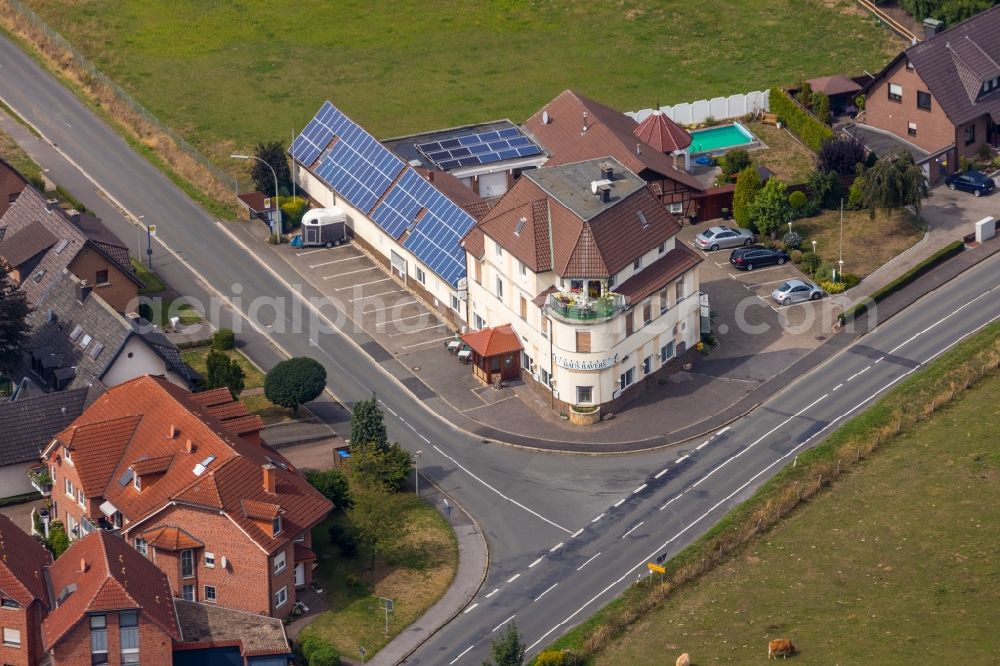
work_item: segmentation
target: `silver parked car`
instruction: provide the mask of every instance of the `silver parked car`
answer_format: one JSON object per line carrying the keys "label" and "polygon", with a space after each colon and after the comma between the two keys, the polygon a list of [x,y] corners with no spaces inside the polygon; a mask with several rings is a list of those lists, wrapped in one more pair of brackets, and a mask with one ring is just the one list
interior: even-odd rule
{"label": "silver parked car", "polygon": [[720,249],[754,244],[755,238],[753,232],[748,229],[723,226],[713,226],[698,234],[695,239],[696,246],[703,250],[715,251]]}
{"label": "silver parked car", "polygon": [[781,305],[810,300],[818,300],[827,294],[822,289],[813,283],[797,279],[791,279],[782,284],[772,292],[771,296],[774,301]]}

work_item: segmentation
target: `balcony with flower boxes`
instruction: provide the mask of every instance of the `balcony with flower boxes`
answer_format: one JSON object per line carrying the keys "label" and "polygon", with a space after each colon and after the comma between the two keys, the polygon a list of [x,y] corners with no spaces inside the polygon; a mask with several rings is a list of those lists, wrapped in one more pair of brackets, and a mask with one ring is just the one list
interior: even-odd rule
{"label": "balcony with flower boxes", "polygon": [[52,491],[52,480],[47,466],[42,465],[30,468],[27,474],[29,481],[34,488],[45,497],[50,496]]}
{"label": "balcony with flower boxes", "polygon": [[596,298],[588,297],[581,294],[558,292],[549,295],[547,301],[548,312],[556,318],[567,323],[577,324],[582,323],[594,323],[606,321],[614,317],[625,308],[625,300],[623,296],[611,292],[607,292]]}

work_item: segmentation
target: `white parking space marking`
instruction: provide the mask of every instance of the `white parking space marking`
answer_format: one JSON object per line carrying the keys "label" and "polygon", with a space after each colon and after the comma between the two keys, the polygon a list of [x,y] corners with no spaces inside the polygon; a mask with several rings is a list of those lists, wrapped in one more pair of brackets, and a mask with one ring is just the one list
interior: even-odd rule
{"label": "white parking space marking", "polygon": [[421,318],[422,317],[430,316],[430,313],[424,312],[414,315],[405,317],[401,317],[396,319],[379,322],[375,325],[380,326],[392,323]]}
{"label": "white parking space marking", "polygon": [[603,513],[599,515],[592,520],[591,523],[595,523],[602,519],[605,515],[605,513]]}
{"label": "white parking space marking", "polygon": [[571,535],[571,538],[575,538],[581,534],[584,530],[585,529],[581,528]]}
{"label": "white parking space marking", "polygon": [[554,552],[560,548],[564,545],[564,542],[560,542],[555,545],[555,546],[551,548],[549,552]]}
{"label": "white parking space marking", "polygon": [[352,298],[348,299],[349,302],[361,301],[386,295],[391,294],[397,293],[401,293],[405,291],[404,289],[395,289],[397,290],[392,290],[369,295]]}
{"label": "white parking space marking", "polygon": [[412,331],[406,332],[400,332],[394,333],[389,335],[389,337],[395,337],[403,335],[410,335],[424,331],[448,326],[442,323],[436,325],[430,326]]}
{"label": "white parking space marking", "polygon": [[760,287],[768,285],[782,283],[788,280],[794,278],[787,278],[765,282],[757,283],[746,286],[750,287]]}
{"label": "white parking space marking", "polygon": [[778,269],[783,269],[787,267],[784,265],[777,265],[767,268],[758,268],[751,271],[740,271],[735,274],[730,274],[730,277],[737,279],[743,276],[748,276],[755,275],[760,273]]}
{"label": "white parking space marking", "polygon": [[[368,310],[365,312],[376,312],[396,307],[400,307],[417,302],[416,300],[410,300],[408,301],[404,301],[398,302],[394,304]],[[386,292],[389,293],[394,293],[392,292]]]}
{"label": "white parking space marking", "polygon": [[599,551],[598,553],[594,555],[587,560],[577,568],[577,571],[579,571],[596,558],[601,554]]}
{"label": "white parking space marking", "polygon": [[[338,292],[350,289],[354,289],[391,280],[391,278],[387,277],[386,278],[358,284],[346,286],[344,287],[335,289],[336,292]],[[391,292],[384,292],[387,293],[393,293]]]}
{"label": "white parking space marking", "polygon": [[[304,256],[333,249],[334,248],[318,248],[320,249],[315,249],[302,252],[295,252],[296,256]],[[348,247],[347,245],[343,247]]]}
{"label": "white parking space marking", "polygon": [[323,276],[322,280],[332,279],[354,274],[365,272],[377,269],[376,265],[365,268],[327,276]]}
{"label": "white parking space marking", "polygon": [[348,257],[310,265],[309,266],[310,269],[313,269],[334,264],[339,262],[350,261],[365,258],[364,255],[357,255],[359,256]]}
{"label": "white parking space marking", "polygon": [[414,345],[402,346],[401,349],[405,350],[421,346],[440,342],[442,341],[454,339],[454,336],[447,336],[442,338],[436,338],[436,339],[413,344]]}

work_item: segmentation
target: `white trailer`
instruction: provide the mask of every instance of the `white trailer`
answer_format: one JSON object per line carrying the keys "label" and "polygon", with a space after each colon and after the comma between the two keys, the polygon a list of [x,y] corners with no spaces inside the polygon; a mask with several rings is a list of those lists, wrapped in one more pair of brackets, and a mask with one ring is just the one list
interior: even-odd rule
{"label": "white trailer", "polygon": [[317,208],[309,210],[302,219],[302,245],[307,246],[315,246],[322,245],[328,247],[338,246],[343,243],[348,241],[347,217],[343,210],[337,207]]}

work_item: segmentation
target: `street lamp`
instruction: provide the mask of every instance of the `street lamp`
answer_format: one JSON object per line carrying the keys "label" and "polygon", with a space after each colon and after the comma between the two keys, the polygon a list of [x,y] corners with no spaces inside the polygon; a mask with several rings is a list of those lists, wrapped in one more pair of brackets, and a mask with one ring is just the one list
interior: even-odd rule
{"label": "street lamp", "polygon": [[812,246],[814,255],[816,251],[817,242],[816,240],[812,240]]}
{"label": "street lamp", "polygon": [[787,222],[788,226],[789,234],[793,233],[792,232],[792,228],[793,224],[792,221]]}
{"label": "street lamp", "polygon": [[253,155],[231,154],[230,158],[241,160],[246,160],[253,159],[267,166],[271,171],[274,178],[275,191],[274,200],[274,204],[276,223],[274,227],[276,244],[280,243],[281,216],[281,212],[279,203],[278,186],[278,181],[275,169],[265,160],[257,156]]}
{"label": "street lamp", "polygon": [[415,476],[415,493],[419,498],[419,459],[422,454],[422,450],[419,450],[413,453],[414,458]]}

